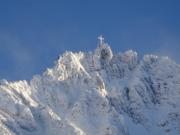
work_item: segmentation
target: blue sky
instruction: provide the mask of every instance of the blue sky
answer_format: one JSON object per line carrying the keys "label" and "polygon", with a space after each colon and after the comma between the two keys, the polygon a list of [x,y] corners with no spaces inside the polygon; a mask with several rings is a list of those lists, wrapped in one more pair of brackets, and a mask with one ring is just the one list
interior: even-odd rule
{"label": "blue sky", "polygon": [[97,36],[102,33],[107,41],[115,52],[119,51],[123,52],[129,49],[132,49],[138,52],[140,56],[147,54],[167,55],[180,63],[180,13],[180,0],[70,0],[42,0],[0,0],[0,79],[4,78],[9,80],[30,79],[35,74],[41,74],[47,67],[51,67],[59,54],[62,54],[65,50],[80,51],[89,51],[95,49],[97,45]]}

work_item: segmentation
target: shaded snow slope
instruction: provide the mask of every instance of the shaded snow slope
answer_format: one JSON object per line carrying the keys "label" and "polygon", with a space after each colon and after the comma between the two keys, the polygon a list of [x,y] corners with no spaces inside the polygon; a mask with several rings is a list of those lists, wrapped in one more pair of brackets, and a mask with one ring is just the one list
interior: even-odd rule
{"label": "shaded snow slope", "polygon": [[98,47],[95,51],[86,53],[80,52],[78,53],[66,52],[55,62],[55,66],[46,70],[42,75],[35,75],[30,82],[25,81],[9,82],[3,79],[0,83],[0,135],[136,135],[140,134],[147,135],[180,135],[180,66],[170,59],[166,57],[159,57],[152,55],[145,55],[141,61],[138,57],[137,53],[131,50],[124,53],[113,54],[110,47],[105,44]]}

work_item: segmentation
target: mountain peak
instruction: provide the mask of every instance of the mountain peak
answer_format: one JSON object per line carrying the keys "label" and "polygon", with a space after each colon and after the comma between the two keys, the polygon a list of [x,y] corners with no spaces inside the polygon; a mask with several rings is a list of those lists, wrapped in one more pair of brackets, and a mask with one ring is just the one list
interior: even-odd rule
{"label": "mountain peak", "polygon": [[167,134],[174,135],[178,135],[180,131],[180,90],[180,77],[178,73],[180,72],[180,66],[168,58],[151,55],[145,55],[141,61],[136,51],[129,50],[123,53],[113,53],[110,46],[104,42],[104,38],[100,36],[100,44],[93,52],[79,52],[77,53],[68,51],[59,56],[52,68],[48,68],[42,75],[37,75],[29,82],[25,81],[9,82],[2,80],[0,84],[0,134],[15,135],[56,135],[60,133],[63,135],[125,135],[142,134],[147,135],[157,134],[162,135]]}

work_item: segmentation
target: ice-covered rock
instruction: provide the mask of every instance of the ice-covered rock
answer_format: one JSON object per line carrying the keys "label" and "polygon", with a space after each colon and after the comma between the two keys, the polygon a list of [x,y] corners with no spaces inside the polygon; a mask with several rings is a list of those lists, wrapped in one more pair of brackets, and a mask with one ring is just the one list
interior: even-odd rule
{"label": "ice-covered rock", "polygon": [[30,82],[25,81],[9,82],[3,79],[0,83],[0,134],[5,135],[80,135],[132,135],[136,134],[151,135],[162,135],[166,134],[173,135],[180,135],[180,66],[169,58],[165,57],[159,57],[152,55],[145,55],[142,60],[139,59],[137,53],[131,50],[124,53],[112,53],[111,47],[106,44],[102,44],[98,48],[91,52],[86,53],[82,52],[77,53],[67,52],[60,56],[53,67],[48,69],[41,75],[34,76]]}

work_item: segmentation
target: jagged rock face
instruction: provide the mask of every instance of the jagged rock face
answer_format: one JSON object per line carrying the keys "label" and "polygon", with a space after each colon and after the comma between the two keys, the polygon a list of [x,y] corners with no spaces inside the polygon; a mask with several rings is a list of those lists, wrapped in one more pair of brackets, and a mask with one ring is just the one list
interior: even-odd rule
{"label": "jagged rock face", "polygon": [[109,63],[111,60],[113,56],[113,54],[110,47],[107,45],[101,45],[100,48],[100,56],[101,66],[102,70],[103,68],[107,68],[106,67]]}
{"label": "jagged rock face", "polygon": [[105,45],[97,48],[95,51],[87,53],[80,52],[78,53],[66,52],[55,62],[55,66],[46,70],[42,75],[35,75],[30,82],[24,81],[13,82],[1,81],[0,90],[0,135],[86,135],[132,135],[136,134],[151,135],[162,135],[166,134],[173,135],[180,135],[180,66],[166,57],[159,57],[152,55],[147,55],[141,60],[138,59],[137,53],[130,50],[124,53],[113,54],[109,46]]}

